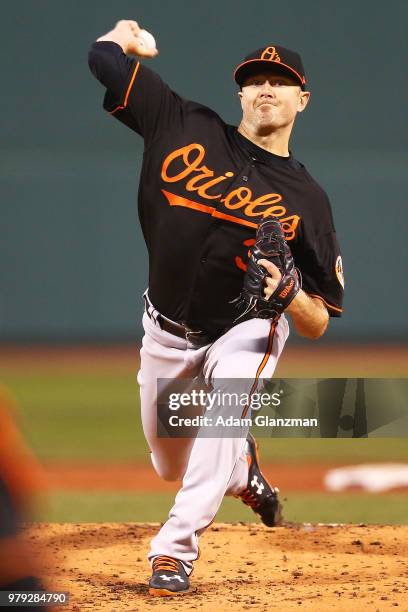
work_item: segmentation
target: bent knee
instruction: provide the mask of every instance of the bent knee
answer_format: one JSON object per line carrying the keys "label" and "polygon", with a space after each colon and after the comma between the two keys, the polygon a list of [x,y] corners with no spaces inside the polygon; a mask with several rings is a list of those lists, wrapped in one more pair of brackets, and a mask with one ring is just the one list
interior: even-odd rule
{"label": "bent knee", "polygon": [[173,481],[182,480],[184,474],[182,469],[180,468],[175,468],[171,466],[167,466],[164,468],[161,467],[158,471],[156,468],[156,470],[158,474],[163,480],[168,481]]}
{"label": "bent knee", "polygon": [[151,458],[153,466],[156,472],[163,480],[168,481],[173,481],[182,480],[185,470],[185,466],[178,464],[170,463],[166,460],[167,461],[162,461],[152,454]]}

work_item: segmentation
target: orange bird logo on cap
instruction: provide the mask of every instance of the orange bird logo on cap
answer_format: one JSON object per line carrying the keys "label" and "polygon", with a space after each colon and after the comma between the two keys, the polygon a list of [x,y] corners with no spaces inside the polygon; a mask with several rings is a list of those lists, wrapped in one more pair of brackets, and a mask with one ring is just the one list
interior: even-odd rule
{"label": "orange bird logo on cap", "polygon": [[280,57],[276,51],[275,47],[271,46],[266,48],[265,48],[262,54],[260,59],[265,60],[279,62],[281,61]]}

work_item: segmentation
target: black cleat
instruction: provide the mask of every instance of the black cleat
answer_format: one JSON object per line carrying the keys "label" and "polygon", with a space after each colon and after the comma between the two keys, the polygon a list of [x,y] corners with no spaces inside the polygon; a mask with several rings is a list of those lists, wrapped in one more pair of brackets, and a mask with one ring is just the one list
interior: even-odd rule
{"label": "black cleat", "polygon": [[261,472],[259,467],[258,446],[253,436],[250,432],[247,437],[246,450],[249,468],[247,488],[237,496],[256,513],[259,515],[263,523],[270,527],[278,525],[282,522],[282,506],[279,501],[278,494],[279,490],[271,486]]}
{"label": "black cleat", "polygon": [[153,558],[152,567],[153,572],[149,582],[149,593],[154,596],[162,597],[180,595],[187,593],[190,586],[189,579],[180,560],[167,556],[161,555]]}

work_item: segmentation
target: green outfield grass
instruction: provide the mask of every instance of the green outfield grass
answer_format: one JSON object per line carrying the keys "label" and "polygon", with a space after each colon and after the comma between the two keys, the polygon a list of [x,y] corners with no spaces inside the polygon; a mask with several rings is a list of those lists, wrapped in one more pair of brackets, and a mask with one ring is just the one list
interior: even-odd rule
{"label": "green outfield grass", "polygon": [[[158,493],[148,493],[142,494],[122,492],[110,493],[85,493],[81,491],[61,491],[52,493],[48,506],[39,515],[39,519],[48,522],[164,522],[175,498],[172,494]],[[296,522],[321,522],[401,524],[408,524],[408,494],[401,493],[376,495],[370,494],[304,494],[288,492],[284,497],[284,516],[286,520]],[[216,518],[216,522],[259,522],[254,514],[239,500],[232,498],[225,498]]]}
{"label": "green outfield grass", "polygon": [[[49,375],[43,372],[29,373],[11,370],[2,375],[2,381],[14,394],[20,407],[22,428],[28,442],[38,456],[43,459],[134,461],[149,462],[148,449],[142,432],[139,414],[139,395],[135,375],[116,371],[109,373],[106,369],[102,372],[85,373],[55,372]],[[357,461],[408,461],[408,445],[405,438],[383,439],[379,438],[363,439],[264,439],[259,440],[263,459],[278,462],[293,462],[306,461],[351,463]]]}
{"label": "green outfield grass", "polygon": [[3,382],[12,390],[18,402],[22,418],[21,425],[28,442],[39,457],[49,459],[123,459],[145,460],[147,453],[147,446],[140,426],[138,385],[135,376],[120,374],[66,374],[54,373],[50,375],[36,373],[35,375],[21,375],[11,374],[2,377]]}
{"label": "green outfield grass", "polygon": [[[103,367],[90,370],[21,367],[17,365],[3,370],[1,380],[13,393],[19,406],[22,430],[29,444],[40,458],[48,461],[57,460],[118,462],[131,461],[150,462],[147,446],[142,432],[139,414],[139,396],[135,373],[129,369]],[[161,522],[165,520],[174,498],[173,494],[161,493],[98,492],[90,493],[82,491],[52,491],[47,508],[39,514],[40,520],[61,522],[146,521]],[[285,519],[296,522],[325,522],[406,524],[408,520],[408,494],[388,494],[384,495],[352,494],[292,493],[286,492]],[[383,439],[379,438],[361,439],[264,439],[259,439],[262,461],[302,463],[309,462],[342,463],[395,461],[408,462],[408,445],[405,438]],[[217,516],[217,522],[256,521],[255,515],[238,500],[226,498]]]}

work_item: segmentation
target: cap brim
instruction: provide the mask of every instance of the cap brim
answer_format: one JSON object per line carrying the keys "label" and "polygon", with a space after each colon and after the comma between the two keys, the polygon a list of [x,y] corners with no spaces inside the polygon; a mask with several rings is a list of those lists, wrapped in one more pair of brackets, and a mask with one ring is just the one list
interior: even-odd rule
{"label": "cap brim", "polygon": [[288,65],[272,60],[251,59],[239,64],[234,73],[234,79],[238,85],[242,86],[245,80],[250,76],[256,72],[264,69],[271,70],[294,77],[295,77],[298,82],[300,87],[304,90],[306,81],[298,72]]}

